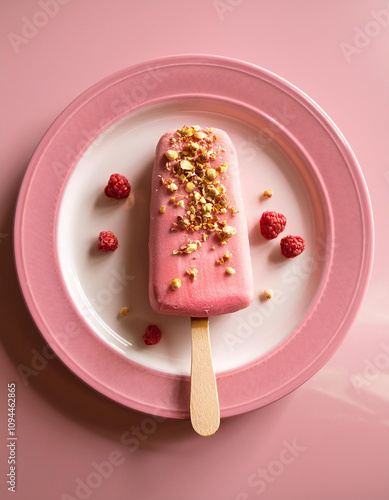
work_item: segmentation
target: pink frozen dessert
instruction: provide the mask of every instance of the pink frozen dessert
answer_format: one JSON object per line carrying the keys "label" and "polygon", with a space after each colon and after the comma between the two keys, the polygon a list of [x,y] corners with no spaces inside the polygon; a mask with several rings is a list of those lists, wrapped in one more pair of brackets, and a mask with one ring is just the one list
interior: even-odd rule
{"label": "pink frozen dessert", "polygon": [[151,305],[155,311],[161,313],[194,317],[206,317],[235,312],[248,306],[253,301],[253,283],[247,226],[245,216],[239,176],[237,153],[229,137],[223,130],[193,126],[185,126],[180,129],[169,132],[162,136],[157,146],[152,181],[149,251],[150,270],[149,275],[149,293]]}

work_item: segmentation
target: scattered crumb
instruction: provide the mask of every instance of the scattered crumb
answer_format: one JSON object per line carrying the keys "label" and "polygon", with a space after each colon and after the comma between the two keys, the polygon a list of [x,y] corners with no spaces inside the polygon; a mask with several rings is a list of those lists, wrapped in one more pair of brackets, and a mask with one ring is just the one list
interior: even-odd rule
{"label": "scattered crumb", "polygon": [[120,311],[120,316],[123,317],[127,316],[129,312],[129,308],[127,307],[122,307]]}
{"label": "scattered crumb", "polygon": [[263,196],[266,198],[271,198],[273,195],[273,191],[269,189],[268,189],[264,191]]}
{"label": "scattered crumb", "polygon": [[273,297],[273,293],[272,289],[265,289],[264,292],[264,297],[267,299],[271,299]]}
{"label": "scattered crumb", "polygon": [[176,278],[171,281],[170,287],[174,290],[176,290],[180,288],[182,283],[180,279]]}

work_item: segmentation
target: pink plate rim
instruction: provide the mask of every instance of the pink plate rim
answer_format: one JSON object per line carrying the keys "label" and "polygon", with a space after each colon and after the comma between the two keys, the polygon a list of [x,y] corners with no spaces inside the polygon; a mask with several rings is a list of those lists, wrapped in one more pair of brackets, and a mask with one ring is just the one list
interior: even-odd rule
{"label": "pink plate rim", "polygon": [[[373,217],[368,192],[361,170],[353,153],[339,129],[317,104],[293,85],[269,71],[249,63],[225,57],[193,54],[167,57],[148,61],[118,72],[104,79],[82,94],[62,112],[39,143],[26,172],[20,191],[15,217],[15,257],[20,285],[32,317],[48,343],[59,357],[77,376],[104,395],[130,408],[152,414],[175,418],[189,418],[189,378],[147,368],[122,356],[91,331],[81,319],[69,297],[61,275],[56,252],[55,225],[63,187],[81,155],[98,134],[125,115],[162,100],[179,99],[189,95],[215,97],[241,102],[279,122],[280,110],[285,110],[296,117],[288,123],[280,124],[305,150],[319,170],[329,196],[333,218],[334,242],[331,249],[331,265],[326,282],[312,306],[310,316],[279,349],[249,365],[217,375],[220,404],[222,417],[240,414],[266,405],[294,390],[318,371],[340,346],[357,313],[366,291],[371,272],[374,247]],[[343,230],[341,216],[345,211],[354,213],[347,230]],[[91,130],[89,140],[80,142],[81,130]],[[150,74],[158,84],[150,83]],[[41,241],[51,242],[42,247]],[[127,97],[124,105],[121,99]]]}

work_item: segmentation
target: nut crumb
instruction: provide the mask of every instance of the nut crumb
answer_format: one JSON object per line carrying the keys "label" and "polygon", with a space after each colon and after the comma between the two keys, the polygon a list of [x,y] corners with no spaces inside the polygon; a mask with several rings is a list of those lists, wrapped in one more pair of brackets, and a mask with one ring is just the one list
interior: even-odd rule
{"label": "nut crumb", "polygon": [[271,299],[273,296],[273,291],[270,289],[265,289],[264,292],[264,297],[267,299]]}
{"label": "nut crumb", "polygon": [[178,155],[177,151],[171,150],[167,150],[165,153],[166,158],[170,161],[177,159]]}
{"label": "nut crumb", "polygon": [[264,197],[267,198],[271,198],[273,194],[273,191],[269,189],[267,190],[265,190],[263,194]]}
{"label": "nut crumb", "polygon": [[226,262],[232,258],[232,254],[226,253],[221,258],[216,261],[217,264],[222,265]]}
{"label": "nut crumb", "polygon": [[123,317],[127,316],[129,312],[129,308],[127,307],[122,307],[120,311],[120,316]]}
{"label": "nut crumb", "polygon": [[197,279],[198,270],[195,268],[191,268],[193,269],[188,269],[186,272],[189,276],[192,282],[193,281]]}
{"label": "nut crumb", "polygon": [[167,186],[170,191],[173,192],[177,190],[178,189],[177,185],[173,182]]}
{"label": "nut crumb", "polygon": [[228,267],[226,268],[226,272],[228,275],[232,275],[236,273],[236,272],[232,267]]}
{"label": "nut crumb", "polygon": [[182,284],[180,279],[176,278],[171,281],[170,287],[174,290],[176,290],[180,288]]}
{"label": "nut crumb", "polygon": [[162,205],[159,210],[161,214],[162,213],[165,213],[166,211],[166,206],[164,205]]}

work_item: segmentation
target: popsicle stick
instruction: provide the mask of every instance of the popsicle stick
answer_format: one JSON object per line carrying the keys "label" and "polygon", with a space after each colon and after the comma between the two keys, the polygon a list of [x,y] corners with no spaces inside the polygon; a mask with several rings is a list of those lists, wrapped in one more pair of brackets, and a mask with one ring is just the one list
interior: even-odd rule
{"label": "popsicle stick", "polygon": [[216,381],[212,361],[209,333],[208,318],[191,318],[192,343],[191,360],[191,382],[190,405],[190,413],[192,425],[195,431],[202,436],[208,436],[214,434],[220,426],[220,413]]}

